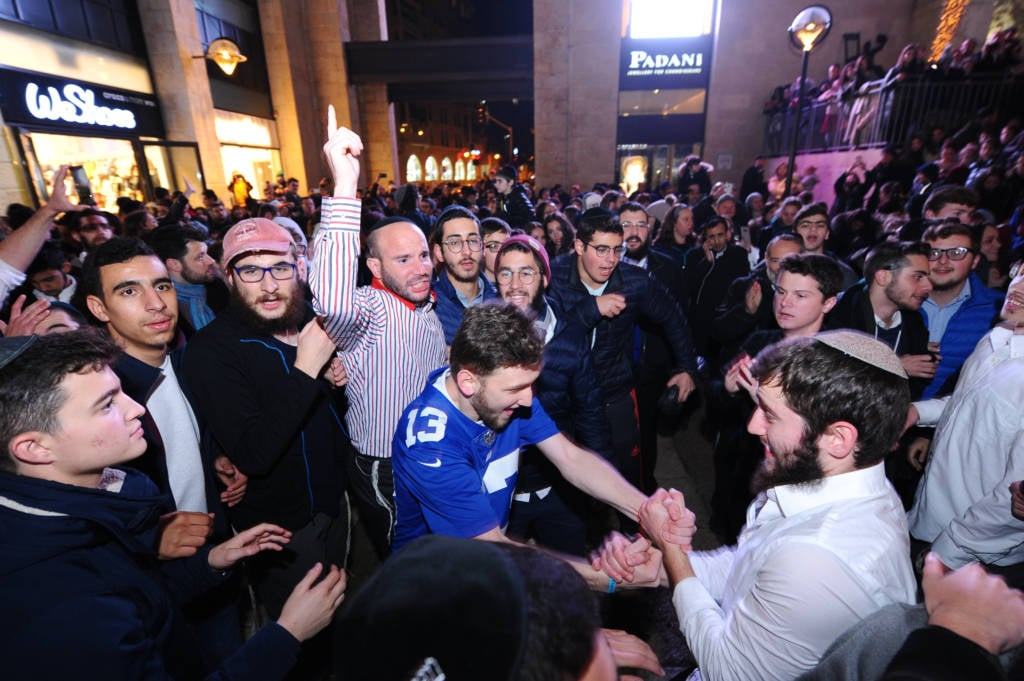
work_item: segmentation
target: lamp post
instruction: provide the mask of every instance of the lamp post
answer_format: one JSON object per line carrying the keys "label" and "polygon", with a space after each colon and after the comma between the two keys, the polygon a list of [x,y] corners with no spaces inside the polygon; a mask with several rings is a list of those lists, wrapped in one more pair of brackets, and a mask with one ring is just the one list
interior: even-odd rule
{"label": "lamp post", "polygon": [[241,53],[238,44],[229,39],[221,37],[216,39],[211,42],[205,54],[194,56],[195,59],[208,59],[216,63],[227,76],[231,76],[235,70],[238,64],[247,61],[247,57]]}
{"label": "lamp post", "polygon": [[811,5],[800,11],[788,29],[791,43],[802,51],[802,62],[800,82],[797,97],[797,114],[791,142],[784,195],[789,196],[791,191],[797,146],[803,111],[805,86],[810,52],[822,42],[830,31],[832,18],[830,10],[822,5]]}

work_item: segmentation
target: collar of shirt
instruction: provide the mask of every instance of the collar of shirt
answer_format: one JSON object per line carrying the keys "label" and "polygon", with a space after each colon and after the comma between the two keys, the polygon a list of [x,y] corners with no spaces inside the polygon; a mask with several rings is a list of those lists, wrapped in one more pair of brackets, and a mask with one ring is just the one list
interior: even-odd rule
{"label": "collar of shirt", "polygon": [[902,322],[901,310],[897,309],[893,316],[890,324],[888,325],[875,314],[874,315],[874,319],[877,326],[884,330],[894,329],[900,326]]}
{"label": "collar of shirt", "polygon": [[758,514],[758,520],[781,516],[785,517],[792,516],[817,507],[846,499],[884,492],[887,484],[883,462],[869,467],[836,475],[828,476],[812,484],[789,484],[770,488],[766,494],[766,504]]}
{"label": "collar of shirt", "polygon": [[991,331],[988,336],[993,352],[997,352],[1006,346],[1008,349],[1009,359],[1015,359],[1024,357],[1024,333],[1017,333],[1012,329],[1002,326],[996,326]]}
{"label": "collar of shirt", "polygon": [[487,287],[487,279],[481,274],[478,279],[478,291],[476,296],[471,300],[466,297],[463,293],[456,288],[455,291],[457,298],[462,305],[467,308],[483,302],[484,293]]}
{"label": "collar of shirt", "polygon": [[645,255],[644,257],[638,260],[633,259],[623,254],[622,262],[636,266],[646,270],[648,267],[648,256]]}
{"label": "collar of shirt", "polygon": [[553,336],[557,320],[553,310],[549,305],[545,305],[545,309],[543,314],[539,315],[533,324],[540,332],[544,340],[546,346]]}
{"label": "collar of shirt", "polygon": [[409,309],[414,311],[427,305],[436,303],[436,294],[432,289],[428,299],[425,303],[418,305],[404,298],[389,288],[379,279],[374,277],[371,283],[371,287],[388,293],[393,296]]}
{"label": "collar of shirt", "polygon": [[123,485],[126,475],[124,471],[117,469],[108,467],[104,469],[96,489],[98,489],[114,493],[119,493]]}
{"label": "collar of shirt", "polygon": [[960,293],[952,300],[944,306],[940,306],[930,297],[926,299],[923,304],[926,310],[934,310],[957,309],[966,301],[970,298],[972,291],[970,280],[966,279]]}

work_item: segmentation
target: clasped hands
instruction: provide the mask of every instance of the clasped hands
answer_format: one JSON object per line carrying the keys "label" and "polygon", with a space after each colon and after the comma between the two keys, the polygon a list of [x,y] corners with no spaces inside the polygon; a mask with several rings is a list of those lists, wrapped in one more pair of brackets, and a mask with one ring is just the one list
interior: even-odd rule
{"label": "clasped hands", "polygon": [[616,531],[609,535],[600,549],[591,554],[591,564],[594,569],[603,571],[617,582],[648,586],[667,585],[668,581],[662,562],[662,550],[689,552],[692,548],[692,538],[696,531],[695,514],[686,508],[683,494],[676,490],[659,489],[641,504],[638,517],[644,534],[632,540]]}

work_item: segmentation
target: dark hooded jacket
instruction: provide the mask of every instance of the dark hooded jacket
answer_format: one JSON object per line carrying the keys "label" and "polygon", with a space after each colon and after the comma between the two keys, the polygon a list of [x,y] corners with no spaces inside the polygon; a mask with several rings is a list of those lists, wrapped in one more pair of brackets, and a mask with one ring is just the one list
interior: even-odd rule
{"label": "dark hooded jacket", "polygon": [[[130,469],[119,492],[73,486],[0,472],[0,600],[7,626],[0,642],[4,679],[203,679],[193,635],[178,612],[178,607],[227,578],[209,567],[207,546],[189,559],[156,561],[157,529],[160,515],[174,509],[170,497],[159,495],[151,480]],[[229,659],[207,679],[282,679],[298,657],[299,643],[279,625],[271,624]]]}

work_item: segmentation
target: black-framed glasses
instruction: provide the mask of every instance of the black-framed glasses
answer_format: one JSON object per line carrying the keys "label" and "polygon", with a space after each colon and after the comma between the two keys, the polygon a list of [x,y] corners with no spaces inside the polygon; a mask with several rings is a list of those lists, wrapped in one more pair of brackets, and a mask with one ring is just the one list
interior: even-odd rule
{"label": "black-framed glasses", "polygon": [[941,249],[942,248],[934,248],[930,250],[928,257],[928,261],[939,261],[944,254],[952,261],[959,261],[964,259],[970,254],[974,253],[973,249],[964,246]]}
{"label": "black-framed glasses", "polygon": [[464,240],[459,238],[451,238],[442,242],[449,252],[454,254],[462,252],[464,246],[468,246],[470,251],[475,252],[481,251],[483,247],[483,243],[480,238],[472,237]]}
{"label": "black-framed glasses", "polygon": [[503,268],[497,272],[496,277],[499,282],[503,284],[508,284],[512,282],[514,276],[518,276],[520,282],[525,285],[530,285],[537,277],[539,273],[535,268],[524,267],[517,270]]}
{"label": "black-framed glasses", "polygon": [[596,246],[587,242],[583,242],[585,248],[589,247],[593,249],[600,258],[605,258],[612,254],[617,259],[621,257],[625,251],[625,246],[612,247],[607,245],[598,245]]}
{"label": "black-framed glasses", "polygon": [[246,283],[257,283],[262,281],[268,272],[274,280],[285,281],[293,278],[297,269],[297,265],[293,263],[279,263],[269,267],[261,267],[253,265],[247,265],[233,268],[240,280]]}

